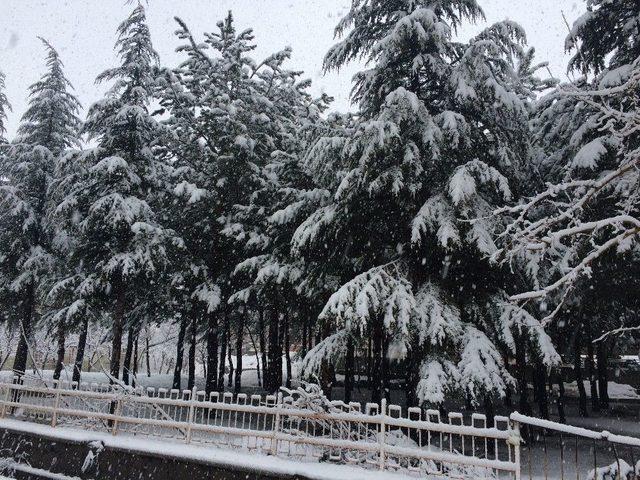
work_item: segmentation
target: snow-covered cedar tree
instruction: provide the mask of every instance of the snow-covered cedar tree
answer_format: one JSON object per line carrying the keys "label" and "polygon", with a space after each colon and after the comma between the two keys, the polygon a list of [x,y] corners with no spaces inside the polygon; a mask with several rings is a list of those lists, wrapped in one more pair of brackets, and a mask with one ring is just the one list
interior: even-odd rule
{"label": "snow-covered cedar tree", "polygon": [[[640,11],[636,2],[611,2],[589,1],[588,11],[576,21],[566,41],[566,46],[575,52],[569,67],[586,75],[572,84],[563,84],[541,99],[534,120],[536,147],[534,158],[545,186],[513,207],[500,210],[512,216],[513,222],[502,233],[507,245],[494,256],[504,262],[525,260],[529,266],[528,272],[536,282],[534,289],[511,296],[514,301],[524,302],[538,301],[544,307],[542,325],[548,324],[565,309],[594,297],[607,309],[618,312],[620,320],[628,318],[614,303],[624,309],[625,302],[617,295],[604,294],[601,287],[612,293],[629,291],[634,281],[630,271],[637,268],[640,221],[638,214],[638,86],[640,82],[640,44],[637,19]],[[627,306],[636,300],[627,298]]]}
{"label": "snow-covered cedar tree", "polygon": [[290,332],[295,328],[303,334],[303,349],[307,347],[313,326],[309,321],[309,311],[316,300],[317,288],[313,288],[317,271],[317,264],[303,261],[291,252],[291,238],[297,227],[312,212],[331,198],[330,191],[319,187],[308,172],[303,169],[301,158],[308,144],[325,125],[319,114],[327,107],[328,97],[313,98],[305,91],[311,82],[298,80],[299,73],[283,69],[282,64],[289,56],[289,51],[284,55],[274,56],[272,64],[261,72],[259,86],[269,97],[273,106],[267,112],[273,128],[274,149],[261,168],[261,184],[249,198],[247,204],[235,206],[231,219],[224,232],[233,238],[244,254],[234,270],[234,284],[239,287],[231,298],[230,302],[269,306],[269,367],[265,375],[267,388],[272,391],[281,385],[281,361],[283,349],[286,359],[287,385],[291,379]]}
{"label": "snow-covered cedar tree", "polygon": [[[532,84],[529,69],[524,79],[520,77],[519,61],[531,63],[524,46],[525,34],[519,25],[506,21],[488,27],[464,44],[453,38],[461,23],[481,20],[484,14],[475,0],[353,1],[350,11],[339,24],[335,33],[343,38],[325,56],[325,70],[337,69],[355,58],[365,58],[371,67],[356,75],[352,98],[360,104],[360,115],[350,135],[315,149],[312,164],[333,163],[337,149],[340,183],[332,193],[332,201],[312,214],[293,235],[293,249],[310,258],[319,250],[329,257],[346,257],[358,270],[331,296],[320,317],[333,323],[336,334],[315,347],[304,360],[307,373],[320,363],[318,356],[345,355],[343,335],[362,345],[371,339],[374,365],[374,401],[387,387],[389,361],[406,361],[409,402],[439,404],[455,392],[475,403],[502,396],[512,381],[504,360],[514,350],[509,334],[524,315],[504,300],[515,281],[503,269],[490,267],[489,257],[497,251],[494,236],[502,227],[502,220],[492,215],[495,208],[517,195],[528,154],[528,113]],[[558,359],[550,345],[544,346],[552,351],[541,359],[550,363]]]}
{"label": "snow-covered cedar tree", "polygon": [[93,149],[72,153],[66,157],[67,166],[61,165],[72,177],[61,180],[68,188],[56,212],[76,225],[78,238],[73,258],[82,269],[80,279],[75,289],[76,299],[100,301],[109,309],[112,331],[110,374],[119,379],[123,329],[128,328],[130,337],[136,330],[138,321],[147,309],[149,300],[161,301],[164,297],[164,273],[175,251],[182,247],[182,241],[173,231],[164,226],[159,210],[167,191],[166,179],[170,176],[170,168],[155,151],[156,143],[165,137],[166,128],[149,113],[149,106],[155,86],[155,67],[159,58],[152,46],[143,6],[139,4],[118,28],[117,53],[121,62],[119,66],[107,70],[98,76],[97,82],[112,81],[112,86],[104,98],[90,107],[83,131],[97,146]]}
{"label": "snow-covered cedar tree", "polygon": [[[169,147],[173,160],[175,188],[176,228],[185,240],[185,266],[177,277],[188,298],[205,309],[209,364],[208,369],[207,390],[211,390],[222,381],[230,317],[241,303],[228,301],[237,289],[233,273],[237,264],[266,247],[264,235],[251,231],[236,218],[252,203],[252,199],[267,187],[266,167],[274,155],[288,155],[295,138],[295,124],[306,84],[297,81],[298,73],[286,70],[282,65],[290,56],[289,49],[274,54],[257,63],[249,55],[255,48],[252,30],[237,32],[231,12],[224,20],[218,23],[218,30],[205,36],[204,42],[198,42],[179,18],[177,35],[186,43],[179,48],[187,57],[178,68],[164,71],[161,81],[162,105],[170,114],[167,124],[176,134]],[[244,313],[238,316],[238,332],[243,330]],[[222,346],[219,367],[217,361],[218,344]],[[260,222],[259,217],[250,222]]]}
{"label": "snow-covered cedar tree", "polygon": [[17,346],[13,369],[18,374],[24,373],[27,361],[28,345],[37,311],[46,313],[47,305],[42,303],[44,291],[60,266],[53,251],[58,231],[49,214],[52,206],[49,190],[52,182],[56,161],[68,148],[78,146],[78,130],[81,123],[77,116],[79,105],[77,100],[69,91],[71,85],[63,74],[63,65],[57,52],[50,44],[43,40],[47,53],[46,60],[47,72],[29,88],[29,105],[21,120],[17,136],[1,158],[0,173],[2,180],[0,187],[0,268],[2,269],[0,287],[14,297],[15,307],[10,307],[19,321],[20,339]]}
{"label": "snow-covered cedar tree", "polygon": [[7,114],[8,111],[11,111],[11,106],[9,102],[5,93],[5,77],[4,73],[0,70],[0,145],[7,142],[5,136],[7,132],[6,128]]}

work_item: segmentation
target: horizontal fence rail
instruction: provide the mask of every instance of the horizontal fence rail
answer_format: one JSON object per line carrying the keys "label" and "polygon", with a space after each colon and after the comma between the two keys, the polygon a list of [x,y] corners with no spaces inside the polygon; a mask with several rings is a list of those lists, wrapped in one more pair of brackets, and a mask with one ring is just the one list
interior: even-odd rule
{"label": "horizontal fence rail", "polygon": [[265,396],[214,392],[208,395],[201,391],[132,388],[114,385],[61,382],[32,384],[17,380],[12,383],[0,383],[0,415],[56,426],[78,427],[112,433],[164,438],[194,444],[218,446],[294,458],[306,461],[328,461],[425,476],[483,479],[520,478],[520,441],[518,426],[505,417],[496,416],[490,426],[483,414],[473,414],[467,423],[461,414],[411,408],[404,411],[398,405],[374,404],[345,403],[338,401],[329,402],[315,386],[310,385]]}

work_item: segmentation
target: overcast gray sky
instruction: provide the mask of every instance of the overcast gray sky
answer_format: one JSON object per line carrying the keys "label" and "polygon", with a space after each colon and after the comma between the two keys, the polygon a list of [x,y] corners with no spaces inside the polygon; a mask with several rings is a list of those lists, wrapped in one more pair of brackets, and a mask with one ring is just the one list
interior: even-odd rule
{"label": "overcast gray sky", "polygon": [[[43,36],[56,47],[65,63],[66,73],[85,108],[104,94],[105,86],[96,86],[93,81],[99,73],[116,63],[113,47],[116,27],[133,8],[123,0],[0,0],[0,69],[6,73],[7,93],[14,110],[9,119],[9,139],[13,135],[27,101],[27,87],[39,77],[44,67],[44,51],[36,36]],[[334,109],[345,110],[349,108],[350,79],[359,67],[354,65],[337,74],[322,75],[321,68],[323,55],[333,43],[333,29],[339,18],[347,12],[351,0],[150,0],[147,12],[153,41],[164,65],[175,66],[182,57],[174,51],[179,43],[174,34],[176,26],[173,16],[180,16],[199,38],[204,31],[214,31],[217,23],[229,9],[233,10],[238,29],[253,28],[258,46],[254,55],[257,60],[288,45],[294,49],[290,67],[302,70],[313,80],[314,93],[325,92],[335,97]],[[585,2],[581,0],[479,0],[487,16],[487,24],[509,18],[525,26],[530,44],[536,47],[538,60],[548,60],[554,76],[564,76],[567,60],[563,47],[567,30],[560,15],[563,10],[571,23],[585,10]],[[464,28],[459,34],[461,38],[467,38],[481,29],[484,25]]]}

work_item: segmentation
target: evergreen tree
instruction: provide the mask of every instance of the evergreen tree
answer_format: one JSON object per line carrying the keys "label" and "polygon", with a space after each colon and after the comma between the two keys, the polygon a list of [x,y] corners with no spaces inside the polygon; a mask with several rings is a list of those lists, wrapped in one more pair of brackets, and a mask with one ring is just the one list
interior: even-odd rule
{"label": "evergreen tree", "polygon": [[16,374],[22,375],[26,367],[31,334],[45,286],[56,266],[56,259],[52,250],[57,230],[48,217],[51,201],[48,191],[51,184],[56,160],[69,148],[78,145],[77,131],[81,124],[77,114],[80,105],[77,100],[68,90],[72,86],[64,75],[62,63],[56,50],[43,39],[47,54],[46,60],[47,73],[30,87],[29,107],[22,118],[17,137],[2,160],[0,175],[5,181],[0,190],[1,222],[2,250],[3,288],[9,290],[15,296],[18,306],[15,310],[19,324],[20,339],[17,345],[13,369]]}
{"label": "evergreen tree", "polygon": [[74,255],[83,272],[75,291],[77,298],[99,302],[110,311],[112,337],[110,373],[114,379],[119,378],[123,335],[126,328],[132,337],[151,306],[149,299],[153,297],[157,303],[166,298],[163,272],[171,260],[172,252],[182,247],[182,241],[173,231],[164,227],[160,207],[166,192],[165,181],[171,170],[154,150],[157,141],[163,138],[166,129],[149,113],[149,106],[155,86],[155,65],[159,59],[152,46],[143,6],[139,4],[118,28],[116,47],[121,64],[100,74],[96,81],[112,81],[113,85],[104,99],[92,105],[83,130],[98,146],[90,151],[75,153],[76,172],[83,173],[57,209],[76,224],[79,236]]}
{"label": "evergreen tree", "polygon": [[11,110],[11,106],[6,96],[5,92],[5,77],[4,73],[0,71],[0,144],[5,143],[7,141],[5,137],[7,131],[5,123],[7,120],[7,112]]}
{"label": "evergreen tree", "polygon": [[[234,292],[231,275],[236,265],[243,257],[243,247],[233,236],[234,210],[236,205],[248,205],[250,197],[262,186],[261,169],[276,149],[279,124],[275,121],[289,105],[277,98],[287,74],[281,73],[282,63],[291,53],[287,50],[271,55],[258,64],[248,54],[254,49],[252,32],[248,29],[237,34],[231,12],[225,20],[218,24],[218,32],[207,34],[204,43],[197,43],[183,22],[177,18],[180,28],[177,35],[188,42],[179,49],[189,55],[179,69],[165,74],[163,104],[172,114],[168,123],[178,134],[173,145],[176,185],[174,192],[178,198],[177,207],[182,213],[176,226],[185,240],[189,257],[180,279],[191,300],[202,305],[193,311],[205,310],[207,318],[208,367],[207,391],[222,387],[231,317],[245,316],[245,312],[240,313],[227,301]],[[241,319],[236,337],[242,338],[244,327]],[[244,239],[260,243],[260,237]]]}
{"label": "evergreen tree", "polygon": [[[517,63],[523,56],[524,31],[511,21],[492,25],[465,44],[452,39],[461,22],[481,20],[483,13],[475,1],[355,1],[335,32],[346,37],[330,50],[325,59],[325,69],[336,69],[355,58],[365,57],[373,67],[356,75],[352,98],[360,105],[360,117],[352,134],[341,143],[339,171],[340,181],[331,204],[311,216],[294,235],[294,247],[302,252],[319,249],[327,255],[347,256],[354,263],[354,275],[330,298],[320,317],[334,323],[337,332],[315,347],[305,360],[307,371],[317,370],[321,359],[345,353],[347,342],[372,338],[374,402],[388,389],[389,361],[404,360],[409,366],[408,392],[416,401],[440,404],[455,390],[473,401],[490,403],[494,395],[502,396],[512,380],[498,345],[514,346],[508,341],[512,328],[518,328],[523,313],[504,304],[510,281],[503,271],[489,266],[488,257],[497,251],[493,238],[502,225],[491,215],[496,206],[513,197],[527,154],[527,85],[520,79]],[[316,151],[318,164],[329,161],[332,150]],[[558,358],[546,338],[541,338],[544,350],[551,349],[546,359]]]}

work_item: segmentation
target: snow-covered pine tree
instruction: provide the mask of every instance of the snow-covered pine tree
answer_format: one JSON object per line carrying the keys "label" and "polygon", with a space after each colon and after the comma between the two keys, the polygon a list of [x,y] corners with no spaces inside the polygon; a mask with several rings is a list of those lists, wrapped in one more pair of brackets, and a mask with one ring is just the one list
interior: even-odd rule
{"label": "snow-covered pine tree", "polygon": [[[47,54],[46,61],[47,72],[30,87],[29,106],[22,118],[17,137],[1,160],[0,175],[4,181],[0,188],[0,201],[1,211],[0,234],[3,238],[0,255],[2,260],[3,280],[2,288],[8,289],[15,295],[18,306],[15,310],[19,324],[20,339],[17,345],[13,369],[18,376],[24,373],[27,362],[30,338],[38,307],[46,311],[41,302],[48,281],[52,279],[59,265],[53,251],[57,232],[55,225],[50,221],[49,212],[52,206],[49,192],[56,161],[68,148],[78,146],[78,130],[81,123],[77,115],[80,106],[77,100],[69,91],[71,85],[64,75],[62,62],[56,50],[43,39]],[[58,325],[58,332],[64,331],[64,325]]]}
{"label": "snow-covered pine tree", "polygon": [[[243,255],[243,247],[224,231],[232,220],[235,205],[248,205],[250,196],[263,184],[259,172],[276,148],[277,124],[273,121],[278,104],[273,104],[279,89],[268,90],[265,77],[271,71],[275,72],[289,55],[288,51],[280,52],[257,63],[248,55],[254,48],[252,30],[237,33],[231,13],[218,25],[218,31],[206,35],[204,43],[198,43],[180,19],[177,35],[187,43],[178,49],[189,56],[179,68],[165,74],[163,104],[172,114],[168,122],[178,133],[174,146],[177,206],[182,213],[177,229],[185,239],[191,267],[183,271],[183,281],[191,299],[203,305],[207,313],[208,372],[207,391],[222,386],[230,328],[230,317],[245,314],[232,311],[237,305],[229,305],[228,300],[234,291],[231,281],[231,274]],[[218,344],[221,348],[218,363]],[[243,328],[239,320],[238,331]]]}
{"label": "snow-covered pine tree", "polygon": [[182,241],[174,232],[163,225],[160,209],[167,187],[165,181],[171,169],[154,151],[155,144],[165,136],[166,130],[148,111],[155,86],[155,65],[159,58],[152,46],[143,6],[139,4],[118,28],[116,47],[121,64],[100,74],[96,81],[112,81],[113,85],[104,99],[91,106],[83,131],[98,145],[95,149],[74,154],[72,161],[77,163],[77,171],[85,173],[67,193],[57,210],[76,223],[80,238],[75,249],[75,260],[83,266],[82,278],[76,289],[76,297],[100,302],[110,313],[112,336],[110,371],[112,377],[119,378],[124,328],[129,329],[129,335],[135,335],[138,319],[145,318],[149,298],[159,302],[166,298],[163,272],[171,260],[172,252],[182,247]]}
{"label": "snow-covered pine tree", "polygon": [[[588,3],[587,12],[576,21],[566,40],[566,48],[575,52],[568,68],[585,76],[572,83],[562,85],[541,99],[534,120],[536,147],[534,158],[543,183],[538,190],[515,207],[503,210],[513,216],[514,220],[503,233],[507,246],[497,255],[506,261],[524,259],[529,265],[529,273],[535,283],[532,290],[513,296],[513,300],[531,303],[536,300],[542,308],[542,324],[554,329],[553,319],[569,320],[575,359],[581,359],[583,345],[587,344],[588,367],[593,356],[592,340],[610,329],[638,328],[637,320],[629,318],[628,309],[634,307],[636,300],[617,294],[635,289],[635,276],[630,273],[637,268],[638,205],[637,198],[637,90],[640,79],[640,46],[637,21],[640,9],[634,2],[608,2],[596,0]],[[576,360],[576,371],[580,370],[580,362]],[[599,346],[602,353],[611,349]]]}
{"label": "snow-covered pine tree", "polygon": [[[453,40],[460,23],[484,18],[476,1],[354,0],[350,11],[335,30],[345,37],[326,54],[325,69],[337,69],[355,58],[366,58],[372,67],[356,75],[352,98],[359,103],[361,115],[352,134],[340,142],[339,184],[332,203],[315,212],[300,226],[293,239],[294,249],[307,256],[319,249],[331,256],[348,257],[356,268],[356,275],[332,295],[320,317],[334,323],[336,333],[317,345],[305,360],[306,371],[317,370],[323,358],[345,354],[348,340],[362,343],[371,337],[374,363],[373,400],[378,400],[388,386],[386,379],[390,360],[404,360],[408,366],[409,402],[441,404],[449,393],[458,392],[474,403],[503,395],[512,380],[503,360],[513,346],[508,340],[509,325],[519,319],[504,301],[510,283],[503,271],[491,267],[487,258],[497,250],[493,238],[501,223],[491,216],[495,206],[511,198],[527,156],[528,134],[525,82],[521,81],[516,63],[523,55],[524,31],[511,21],[492,25],[466,43]],[[315,148],[315,164],[329,163],[336,143],[326,142],[327,150]],[[543,342],[551,360],[557,359],[551,346]]]}
{"label": "snow-covered pine tree", "polygon": [[[246,287],[235,292],[229,301],[268,308],[270,314],[268,323],[269,333],[269,361],[264,369],[265,387],[268,391],[274,391],[282,385],[282,355],[286,360],[286,384],[290,386],[291,376],[290,340],[292,330],[297,329],[304,334],[303,342],[305,349],[313,327],[308,320],[309,304],[317,301],[311,288],[314,265],[291,254],[291,238],[298,225],[311,213],[330,198],[330,191],[317,186],[308,171],[304,171],[301,158],[310,142],[325,125],[320,115],[327,108],[330,98],[323,96],[315,100],[305,91],[311,83],[307,80],[297,81],[300,73],[286,70],[281,64],[290,56],[288,51],[283,55],[274,56],[261,73],[259,85],[273,106],[265,111],[273,126],[274,149],[261,171],[262,185],[250,196],[248,204],[235,206],[233,218],[224,231],[245,251],[234,271],[234,283],[239,287]],[[259,324],[258,335],[263,335]]]}
{"label": "snow-covered pine tree", "polygon": [[0,70],[0,145],[7,142],[5,136],[7,132],[6,128],[7,114],[8,111],[11,111],[11,106],[7,98],[5,91],[5,74]]}

